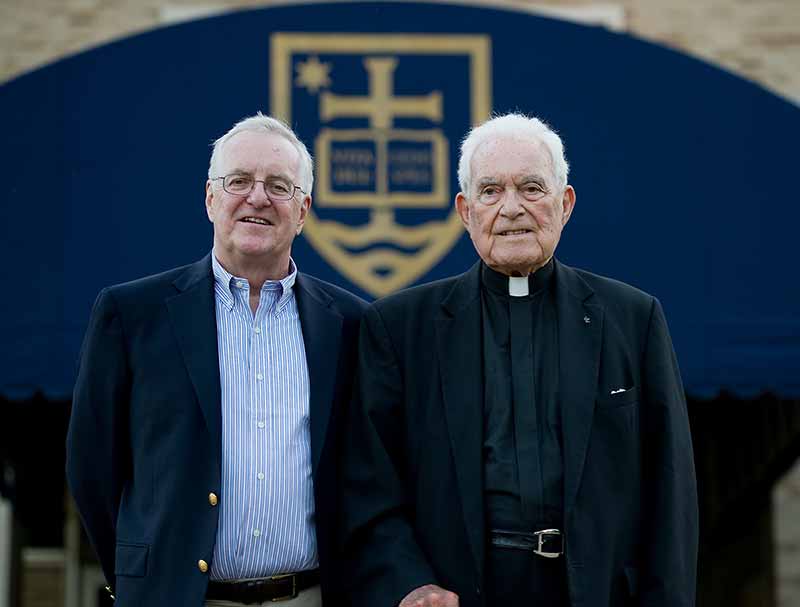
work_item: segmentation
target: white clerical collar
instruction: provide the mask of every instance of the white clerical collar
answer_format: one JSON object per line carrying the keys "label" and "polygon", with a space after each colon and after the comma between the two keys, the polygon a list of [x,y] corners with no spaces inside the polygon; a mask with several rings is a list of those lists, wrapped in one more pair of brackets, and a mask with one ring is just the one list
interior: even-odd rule
{"label": "white clerical collar", "polygon": [[508,292],[511,297],[524,297],[529,295],[529,283],[528,276],[521,277],[509,276],[508,279]]}

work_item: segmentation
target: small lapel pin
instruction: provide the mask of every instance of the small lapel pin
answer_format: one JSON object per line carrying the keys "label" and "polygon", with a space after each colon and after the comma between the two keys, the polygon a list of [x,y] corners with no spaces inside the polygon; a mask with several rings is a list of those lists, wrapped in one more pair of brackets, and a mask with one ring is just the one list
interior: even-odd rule
{"label": "small lapel pin", "polygon": [[584,323],[589,324],[591,321],[590,317],[586,316],[584,316],[583,319]]}

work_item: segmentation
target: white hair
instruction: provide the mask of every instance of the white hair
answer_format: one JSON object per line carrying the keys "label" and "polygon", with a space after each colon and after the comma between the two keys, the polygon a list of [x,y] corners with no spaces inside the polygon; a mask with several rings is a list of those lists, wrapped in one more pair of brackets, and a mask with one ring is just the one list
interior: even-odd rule
{"label": "white hair", "polygon": [[218,163],[225,143],[238,133],[245,131],[265,131],[277,134],[288,140],[298,152],[300,157],[299,176],[300,184],[298,184],[305,193],[310,194],[313,186],[313,160],[305,145],[289,127],[281,121],[258,112],[256,115],[245,118],[238,122],[226,133],[214,141],[208,172],[209,179],[217,177]]}
{"label": "white hair", "polygon": [[471,163],[474,153],[479,146],[487,140],[505,137],[520,139],[529,139],[541,142],[549,152],[551,159],[555,178],[560,188],[566,187],[569,170],[569,166],[564,154],[564,147],[560,138],[546,123],[535,117],[531,117],[517,113],[509,113],[504,115],[497,116],[471,129],[462,141],[458,169],[458,177],[461,190],[465,195],[469,195],[469,188],[471,184]]}

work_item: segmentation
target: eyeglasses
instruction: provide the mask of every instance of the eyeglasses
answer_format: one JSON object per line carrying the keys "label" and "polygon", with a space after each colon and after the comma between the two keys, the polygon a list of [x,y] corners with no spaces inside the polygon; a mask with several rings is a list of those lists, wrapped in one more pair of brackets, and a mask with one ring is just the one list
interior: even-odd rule
{"label": "eyeglasses", "polygon": [[273,178],[265,180],[257,180],[251,175],[238,173],[229,175],[211,178],[211,181],[215,181],[222,180],[223,190],[230,194],[240,196],[245,196],[250,194],[257,183],[262,183],[265,193],[270,200],[276,202],[287,202],[292,199],[297,190],[306,195],[306,192],[299,187],[284,179],[278,178]]}

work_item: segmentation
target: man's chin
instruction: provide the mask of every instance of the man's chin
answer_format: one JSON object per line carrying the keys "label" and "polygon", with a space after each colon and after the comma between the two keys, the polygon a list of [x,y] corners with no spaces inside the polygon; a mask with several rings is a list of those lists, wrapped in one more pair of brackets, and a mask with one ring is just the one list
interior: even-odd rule
{"label": "man's chin", "polygon": [[274,244],[271,239],[259,238],[243,238],[236,241],[235,246],[236,251],[241,255],[251,255],[258,256],[267,254],[274,248]]}
{"label": "man's chin", "polygon": [[546,260],[539,256],[537,257],[513,257],[496,259],[493,263],[486,263],[491,267],[497,271],[510,276],[524,276],[533,272],[543,265]]}
{"label": "man's chin", "polygon": [[234,248],[232,252],[232,257],[241,262],[251,263],[256,262],[267,261],[274,256],[274,251],[272,247],[263,244],[257,245],[246,245],[242,244]]}

